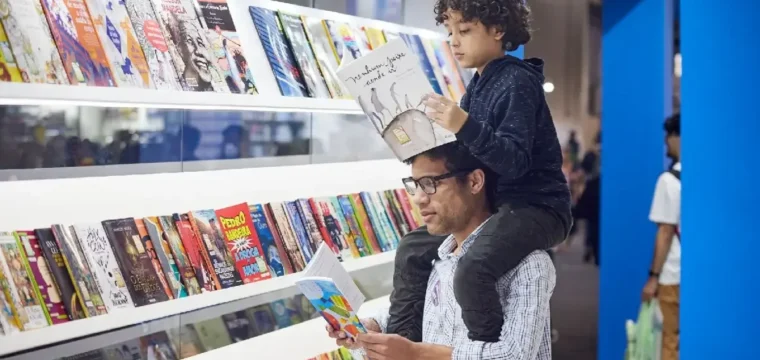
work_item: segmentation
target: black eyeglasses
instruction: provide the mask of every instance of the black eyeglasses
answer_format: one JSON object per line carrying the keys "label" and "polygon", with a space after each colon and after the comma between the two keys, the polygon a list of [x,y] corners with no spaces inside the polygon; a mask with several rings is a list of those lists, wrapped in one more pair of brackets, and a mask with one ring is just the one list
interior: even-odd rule
{"label": "black eyeglasses", "polygon": [[450,172],[445,174],[434,176],[425,176],[415,180],[413,177],[409,177],[402,179],[404,185],[406,190],[410,195],[414,195],[417,188],[421,188],[424,193],[428,195],[432,195],[436,193],[437,189],[437,184],[442,180],[466,174],[475,170],[459,170],[461,171]]}

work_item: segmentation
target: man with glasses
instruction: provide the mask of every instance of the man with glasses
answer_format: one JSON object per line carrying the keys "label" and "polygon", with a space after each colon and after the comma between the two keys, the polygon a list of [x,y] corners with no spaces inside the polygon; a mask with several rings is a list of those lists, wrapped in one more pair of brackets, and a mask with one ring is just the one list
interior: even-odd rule
{"label": "man with glasses", "polygon": [[[488,222],[496,219],[493,193],[497,183],[494,173],[473,156],[466,147],[456,141],[433,149],[416,156],[410,160],[413,176],[405,179],[404,183],[414,202],[418,204],[428,233],[439,236],[427,285],[419,289],[424,295],[424,311],[422,315],[422,342],[414,342],[403,336],[387,332],[390,309],[384,309],[376,317],[361,320],[371,333],[359,335],[357,342],[346,339],[344,334],[327,328],[329,335],[336,338],[339,345],[355,349],[363,348],[370,359],[523,359],[551,359],[550,299],[555,285],[555,270],[548,254],[541,250],[533,251],[514,268],[498,278],[495,286],[503,314],[500,336],[494,343],[469,339],[461,308],[454,294],[454,280],[460,259],[478,244],[487,243],[489,236],[480,232]],[[511,213],[503,217],[512,219],[516,228],[532,229],[532,225],[521,223],[521,219],[515,215],[523,209],[502,210]],[[429,235],[407,238],[402,241],[423,240],[420,251],[427,251],[434,242]]]}

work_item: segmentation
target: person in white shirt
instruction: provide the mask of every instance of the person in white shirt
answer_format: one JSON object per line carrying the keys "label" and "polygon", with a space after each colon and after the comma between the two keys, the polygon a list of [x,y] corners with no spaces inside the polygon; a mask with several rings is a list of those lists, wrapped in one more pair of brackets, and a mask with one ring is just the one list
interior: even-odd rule
{"label": "person in white shirt", "polygon": [[642,301],[649,301],[657,297],[663,316],[663,342],[662,360],[678,360],[679,338],[679,318],[681,262],[680,215],[681,185],[680,178],[681,165],[680,160],[681,147],[680,142],[680,114],[675,114],[667,119],[664,126],[666,134],[667,154],[673,161],[673,165],[670,170],[661,174],[657,182],[649,217],[651,221],[658,225],[654,255],[649,272],[649,277],[642,292]]}
{"label": "person in white shirt", "polygon": [[[552,261],[545,250],[535,251],[523,259],[516,267],[497,280],[496,287],[504,314],[500,337],[496,342],[475,341],[468,338],[468,330],[462,317],[462,311],[454,295],[454,277],[459,261],[479,239],[482,228],[490,220],[495,210],[490,202],[495,184],[491,171],[472,156],[467,148],[457,141],[438,147],[418,155],[411,161],[413,177],[404,179],[407,190],[419,206],[426,226],[431,234],[448,235],[438,248],[437,259],[433,261],[433,268],[427,284],[422,321],[422,342],[414,342],[397,334],[386,334],[389,316],[389,308],[381,310],[377,316],[362,321],[371,333],[359,335],[357,343],[346,339],[345,335],[327,326],[328,334],[337,340],[337,344],[365,353],[370,360],[481,359],[551,360],[550,300],[556,281],[556,274]],[[512,211],[501,207],[501,211]]]}

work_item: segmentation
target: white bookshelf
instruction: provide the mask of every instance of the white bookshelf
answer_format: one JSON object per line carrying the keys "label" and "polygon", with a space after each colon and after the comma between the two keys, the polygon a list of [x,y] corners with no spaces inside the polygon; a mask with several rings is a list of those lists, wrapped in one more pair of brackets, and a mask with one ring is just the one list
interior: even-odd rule
{"label": "white bookshelf", "polygon": [[[325,329],[326,322],[322,318],[318,318],[241,342],[188,358],[194,360],[210,360],[214,359],[237,360],[247,360],[251,358],[251,354],[255,354],[255,358],[266,359],[306,359],[338,349],[335,341],[327,336]],[[389,296],[384,296],[364,303],[357,314],[361,317],[372,316],[390,304]],[[282,351],[285,344],[293,343],[294,339],[298,339],[298,346],[287,347],[287,351]],[[282,346],[271,346],[277,344]]]}

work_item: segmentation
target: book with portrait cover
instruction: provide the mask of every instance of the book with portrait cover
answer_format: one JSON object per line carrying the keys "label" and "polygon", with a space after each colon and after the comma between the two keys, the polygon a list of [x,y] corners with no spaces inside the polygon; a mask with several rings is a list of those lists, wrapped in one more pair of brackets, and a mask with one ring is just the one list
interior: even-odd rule
{"label": "book with portrait cover", "polygon": [[166,40],[155,12],[151,0],[130,0],[126,5],[127,14],[137,37],[137,40],[147,61],[151,79],[156,89],[165,90],[184,90],[184,86],[178,76],[175,63],[169,51],[175,47]]}
{"label": "book with portrait cover", "polygon": [[81,85],[110,87],[115,85],[107,58],[84,0],[41,0],[50,29],[58,49],[70,83],[74,85]]}
{"label": "book with portrait cover", "polygon": [[99,36],[101,45],[105,51],[116,85],[120,87],[153,88],[148,65],[127,12],[125,1],[105,0],[85,0],[92,21]]}
{"label": "book with portrait cover", "polygon": [[300,70],[295,60],[293,53],[287,43],[280,20],[276,13],[272,10],[259,7],[251,6],[249,11],[257,32],[261,41],[262,46],[267,57],[278,85],[283,96],[296,97],[309,97],[309,92],[304,81]]}
{"label": "book with portrait cover", "polygon": [[421,66],[419,58],[407,45],[403,39],[396,39],[374,50],[369,54],[350,63],[338,70],[339,77],[349,92],[354,97],[377,131],[392,150],[399,160],[405,160],[430,149],[456,140],[455,135],[428,118],[425,112],[426,108],[423,103],[425,96],[434,92],[431,84]]}
{"label": "book with portrait cover", "polygon": [[135,306],[143,306],[158,303],[169,299],[153,268],[150,255],[147,251],[141,239],[134,218],[122,218],[124,219],[107,220],[102,223],[118,262],[120,268],[126,280],[126,284]]}
{"label": "book with portrait cover", "polygon": [[228,249],[229,244],[226,242],[223,234],[224,228],[224,224],[222,220],[217,218],[217,213],[210,209],[206,209],[189,212],[190,222],[200,244],[206,263],[214,281],[217,285],[217,289],[223,289],[233,287],[243,283],[243,278],[241,278],[237,264],[237,254]]}
{"label": "book with portrait cover", "polygon": [[244,53],[241,41],[232,18],[227,0],[198,0],[202,16],[201,20],[205,23],[206,32],[209,42],[210,53],[230,89],[233,93],[254,94],[258,93],[247,58]]}
{"label": "book with portrait cover", "polygon": [[356,313],[364,301],[365,297],[354,282],[351,276],[343,267],[334,253],[323,243],[307,266],[302,277],[296,281],[297,287],[333,329],[342,331],[349,337],[354,339],[361,333],[366,333],[367,331],[359,319]]}
{"label": "book with portrait cover", "polygon": [[223,241],[223,251],[231,256],[232,263],[237,270],[239,276],[245,284],[252,282],[268,279],[272,277],[268,267],[263,249],[251,217],[248,203],[243,203],[216,210],[216,218],[219,224],[215,229]]}
{"label": "book with portrait cover", "polygon": [[229,93],[230,89],[223,79],[220,71],[210,53],[209,42],[206,33],[205,24],[201,22],[202,14],[199,18],[199,11],[194,4],[195,0],[152,0],[157,15],[161,23],[161,28],[167,42],[173,45],[169,52],[173,58],[178,76],[183,80],[188,90],[202,92],[218,92]]}
{"label": "book with portrait cover", "polygon": [[44,303],[47,309],[48,319],[52,326],[69,321],[69,317],[66,312],[61,294],[54,278],[50,267],[43,254],[41,244],[34,231],[17,231],[15,233],[19,247],[24,253],[25,263],[28,267],[29,271],[34,277],[34,281],[39,291],[39,297]]}
{"label": "book with portrait cover", "polygon": [[5,0],[0,2],[0,18],[9,41],[11,50],[24,82],[56,84],[68,84],[69,82],[59,53],[50,31],[40,0],[17,0],[11,1]]}

